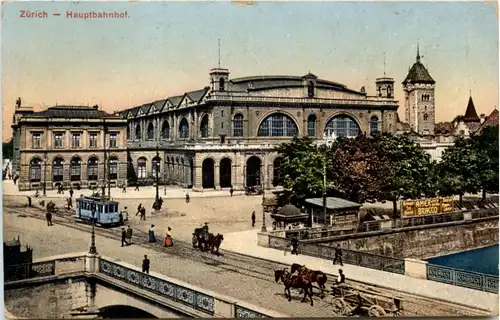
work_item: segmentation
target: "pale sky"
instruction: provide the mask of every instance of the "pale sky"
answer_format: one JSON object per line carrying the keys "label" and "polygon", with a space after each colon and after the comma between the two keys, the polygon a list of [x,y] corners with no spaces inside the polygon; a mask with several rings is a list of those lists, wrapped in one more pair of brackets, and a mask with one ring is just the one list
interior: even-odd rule
{"label": "pale sky", "polygon": [[[230,68],[231,78],[255,75],[304,75],[310,71],[321,78],[341,83],[357,91],[364,85],[369,94],[375,94],[375,78],[383,76],[385,51],[386,74],[395,78],[395,94],[400,106],[399,115],[404,119],[402,82],[415,59],[418,38],[423,62],[436,82],[436,121],[452,120],[456,114],[464,114],[471,89],[478,114],[489,114],[498,104],[498,22],[494,2],[451,2],[441,3],[419,2],[259,2],[249,7],[227,2],[22,2],[18,3],[2,3],[2,78],[3,142],[12,136],[10,127],[16,98],[22,97],[23,105],[32,105],[38,110],[58,104],[77,105],[100,105],[109,113],[208,86],[208,70],[217,66],[218,54],[217,38],[221,38],[221,67]],[[80,12],[127,11],[127,19],[66,19],[66,11]],[[43,19],[20,17],[20,10],[45,10],[50,17]]]}

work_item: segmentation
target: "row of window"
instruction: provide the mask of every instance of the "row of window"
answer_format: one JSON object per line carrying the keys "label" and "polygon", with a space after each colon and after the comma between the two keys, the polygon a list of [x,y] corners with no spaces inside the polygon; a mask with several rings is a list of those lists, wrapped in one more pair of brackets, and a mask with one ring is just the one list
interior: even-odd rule
{"label": "row of window", "polygon": [[[280,113],[274,113],[264,119],[261,124],[258,131],[258,136],[279,137],[285,137],[298,135],[298,128],[293,119],[287,115]],[[334,133],[338,136],[348,137],[357,136],[361,129],[352,117],[344,115],[340,115],[331,119],[326,126],[324,132],[326,134]],[[233,137],[242,137],[244,134],[244,119],[242,114],[236,114],[233,119]],[[307,130],[308,136],[316,137],[316,129],[317,117],[314,115],[309,115],[307,122]],[[189,125],[187,119],[183,118],[180,122],[179,127],[179,139],[185,139],[189,137]],[[209,136],[208,116],[204,116],[200,125],[200,132],[202,138]],[[379,130],[379,118],[373,115],[370,120],[370,134],[373,134]],[[170,128],[168,122],[164,121],[162,128],[162,139],[170,139]],[[154,127],[152,123],[148,126],[148,139],[154,139]],[[139,124],[136,127],[136,137],[141,137],[141,128]],[[130,139],[129,133],[127,138]]]}
{"label": "row of window", "polygon": [[[42,149],[41,137],[42,133],[32,133],[32,149]],[[54,148],[60,148],[64,147],[64,133],[54,133],[54,144]],[[81,133],[72,133],[71,140],[71,148],[81,148]],[[98,133],[89,133],[89,148],[98,148]],[[114,148],[118,147],[118,133],[109,133],[109,147]]]}
{"label": "row of window", "polygon": [[[42,174],[42,159],[36,158],[31,160],[29,167],[29,172],[30,182],[40,182]],[[64,169],[64,161],[60,158],[56,158],[52,164],[52,181],[56,182],[63,181]],[[77,158],[73,158],[70,162],[70,181],[81,181],[81,159]],[[87,163],[87,179],[91,181],[98,180],[98,170],[99,160],[96,158],[90,158]],[[108,169],[109,179],[114,180],[118,178],[118,159],[114,157],[109,159],[109,165]]]}

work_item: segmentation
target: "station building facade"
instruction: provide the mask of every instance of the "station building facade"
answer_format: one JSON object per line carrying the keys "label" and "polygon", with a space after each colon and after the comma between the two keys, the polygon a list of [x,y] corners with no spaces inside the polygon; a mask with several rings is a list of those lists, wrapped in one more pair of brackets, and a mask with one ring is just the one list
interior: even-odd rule
{"label": "station building facade", "polygon": [[20,190],[51,190],[63,185],[67,190],[70,186],[75,189],[93,187],[100,187],[106,184],[104,177],[107,171],[111,185],[119,185],[125,183],[127,179],[127,156],[126,135],[127,121],[121,117],[99,110],[97,106],[92,107],[80,106],[55,106],[39,112],[34,112],[33,107],[21,106],[21,99],[18,100],[13,119],[13,141],[14,155],[12,163],[12,172],[19,177],[18,184]]}
{"label": "station building facade", "polygon": [[302,76],[255,76],[231,79],[229,69],[215,68],[210,71],[209,82],[204,88],[121,111],[117,113],[128,120],[126,133],[129,171],[129,180],[151,184],[157,179],[164,183],[175,184],[198,191],[226,188],[242,189],[247,186],[261,185],[268,189],[280,184],[279,169],[280,159],[276,149],[279,144],[290,141],[294,136],[308,136],[314,139],[343,136],[354,137],[361,133],[370,135],[378,131],[396,133],[398,103],[394,99],[394,79],[385,77],[376,79],[377,92],[373,95],[368,95],[363,87],[359,90],[350,89],[339,83],[321,79],[312,73]]}

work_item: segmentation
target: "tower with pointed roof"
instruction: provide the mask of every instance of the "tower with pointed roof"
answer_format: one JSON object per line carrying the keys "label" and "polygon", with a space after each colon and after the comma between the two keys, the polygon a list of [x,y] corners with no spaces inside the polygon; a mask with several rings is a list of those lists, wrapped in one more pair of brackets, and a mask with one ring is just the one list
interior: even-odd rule
{"label": "tower with pointed roof", "polygon": [[410,69],[406,78],[402,83],[405,96],[405,111],[406,121],[412,130],[422,135],[433,135],[435,126],[435,82],[425,67],[421,62],[421,58],[418,44],[416,61]]}

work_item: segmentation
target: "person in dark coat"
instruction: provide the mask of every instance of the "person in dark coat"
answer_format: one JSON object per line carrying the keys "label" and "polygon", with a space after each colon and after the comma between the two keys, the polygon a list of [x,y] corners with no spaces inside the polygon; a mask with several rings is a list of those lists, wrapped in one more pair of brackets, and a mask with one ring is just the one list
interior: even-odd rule
{"label": "person in dark coat", "polygon": [[147,257],[147,255],[144,255],[144,258],[142,264],[142,272],[149,274],[150,265],[150,261]]}
{"label": "person in dark coat", "polygon": [[251,216],[252,226],[253,228],[255,225],[255,219],[256,221],[255,211],[253,211]]}
{"label": "person in dark coat", "polygon": [[70,198],[72,198],[74,192],[71,186],[69,190]]}
{"label": "person in dark coat", "polygon": [[27,196],[28,202],[28,207],[32,207],[32,201],[31,197]]}
{"label": "person in dark coat", "polygon": [[130,245],[129,244],[127,241],[127,233],[125,228],[122,228],[121,237],[121,246],[123,247],[125,242],[126,245]]}
{"label": "person in dark coat", "polygon": [[155,228],[154,224],[152,224],[148,232],[149,238],[148,242],[151,243],[152,243],[156,242],[155,229]]}
{"label": "person in dark coat", "polygon": [[142,203],[140,203],[137,209],[137,211],[136,216],[140,214],[141,212],[142,207]]}
{"label": "person in dark coat", "polygon": [[230,191],[230,195],[232,198],[234,191],[233,186],[231,186]]}
{"label": "person in dark coat", "polygon": [[132,243],[132,237],[133,231],[131,227],[130,226],[129,224],[127,231],[126,229],[127,246],[128,245]]}
{"label": "person in dark coat", "polygon": [[340,246],[340,244],[338,244],[336,248],[333,250],[335,250],[333,264],[335,265],[337,261],[339,261],[341,266],[343,266],[342,256],[342,252]]}
{"label": "person in dark coat", "polygon": [[124,225],[124,221],[122,212],[120,210],[119,215],[119,223],[120,225]]}
{"label": "person in dark coat", "polygon": [[52,226],[53,225],[52,222],[52,214],[51,212],[47,212],[46,215],[47,224],[48,226]]}
{"label": "person in dark coat", "polygon": [[345,282],[345,275],[343,274],[343,270],[341,269],[337,270],[339,271],[339,275],[337,279],[336,278],[336,283],[334,284],[344,284]]}
{"label": "person in dark coat", "polygon": [[298,240],[296,236],[293,236],[293,238],[291,240],[292,249],[291,254],[295,254],[298,255],[297,246],[298,248]]}

